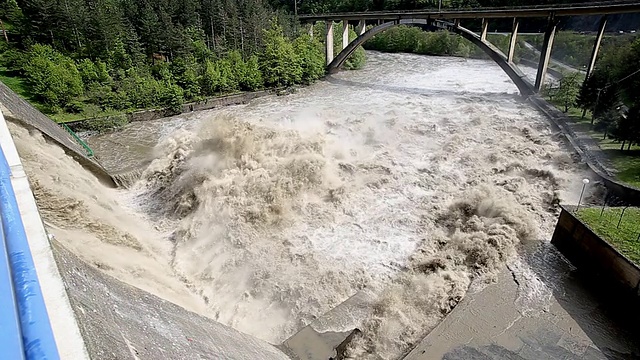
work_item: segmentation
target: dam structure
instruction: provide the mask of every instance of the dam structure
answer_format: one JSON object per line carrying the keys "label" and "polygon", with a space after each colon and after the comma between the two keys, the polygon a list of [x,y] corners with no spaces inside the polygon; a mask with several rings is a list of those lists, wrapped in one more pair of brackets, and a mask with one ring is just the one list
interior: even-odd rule
{"label": "dam structure", "polygon": [[[1,208],[4,248],[0,284],[3,289],[2,344],[10,359],[513,359],[634,357],[640,355],[635,329],[612,315],[611,306],[575,276],[575,270],[549,243],[561,201],[575,204],[583,177],[632,195],[635,190],[617,182],[597,164],[537,92],[544,83],[558,16],[638,12],[639,3],[624,2],[577,7],[566,6],[441,12],[320,14],[300,17],[305,22],[341,20],[360,24],[360,36],[335,57],[327,46],[327,78],[287,96],[266,95],[244,104],[131,123],[114,133],[76,134],[51,120],[0,83]],[[374,35],[399,24],[417,24],[455,32],[484,49],[491,61],[369,52],[366,68],[351,72],[337,72],[352,50]],[[515,18],[512,39],[517,36],[518,18],[541,17],[550,19],[540,64],[536,69],[515,67],[512,50],[505,55],[485,40],[488,19]],[[139,176],[125,188],[116,174],[134,168]],[[483,19],[479,35],[459,25],[465,19]]]}

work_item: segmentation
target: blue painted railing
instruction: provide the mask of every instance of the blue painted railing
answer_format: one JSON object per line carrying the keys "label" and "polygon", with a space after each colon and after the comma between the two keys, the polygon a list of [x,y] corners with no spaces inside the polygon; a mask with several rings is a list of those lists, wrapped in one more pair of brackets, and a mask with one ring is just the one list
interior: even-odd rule
{"label": "blue painted railing", "polygon": [[37,275],[11,181],[11,171],[4,153],[0,148],[0,213],[2,232],[2,247],[0,253],[0,355],[3,359],[52,360],[58,360],[59,356]]}

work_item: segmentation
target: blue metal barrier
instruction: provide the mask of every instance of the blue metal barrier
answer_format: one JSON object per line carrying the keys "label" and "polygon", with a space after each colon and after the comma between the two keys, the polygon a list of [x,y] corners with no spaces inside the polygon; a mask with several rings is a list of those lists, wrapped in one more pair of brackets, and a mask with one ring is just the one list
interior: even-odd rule
{"label": "blue metal barrier", "polygon": [[[5,292],[4,286],[0,295],[3,299],[0,322],[4,331],[5,325],[13,327],[7,327],[7,331],[15,331],[15,325],[13,321],[17,304],[17,312],[20,323],[19,329],[21,333],[22,344],[16,349],[10,349],[2,346],[2,357],[7,356],[7,351],[21,351],[23,355],[15,359],[42,360],[58,360],[59,356],[55,341],[30,250],[21,216],[17,204],[15,195],[11,182],[11,171],[4,153],[0,148],[0,214],[2,227],[3,247],[8,257],[8,262],[14,291]],[[9,312],[9,305],[13,308],[14,315],[5,318],[5,312]],[[11,341],[11,337],[6,339],[1,339],[0,344],[4,345],[6,341]],[[13,305],[11,304],[12,300],[8,298],[8,294],[13,295]],[[6,300],[8,306],[3,306]],[[5,275],[1,271],[0,276]],[[14,359],[12,356],[6,359]]]}
{"label": "blue metal barrier", "polygon": [[5,243],[3,232],[0,236],[3,240],[0,249],[0,348],[8,359],[24,360],[24,350],[22,342],[18,311],[11,274],[8,255]]}

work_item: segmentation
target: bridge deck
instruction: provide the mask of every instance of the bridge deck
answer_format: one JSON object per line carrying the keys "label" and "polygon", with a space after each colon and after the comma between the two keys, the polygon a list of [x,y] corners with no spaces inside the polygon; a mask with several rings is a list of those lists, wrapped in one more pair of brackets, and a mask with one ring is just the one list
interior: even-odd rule
{"label": "bridge deck", "polygon": [[434,19],[508,18],[541,17],[547,17],[552,14],[556,16],[589,15],[597,15],[631,13],[640,12],[640,2],[604,2],[575,4],[549,5],[526,7],[496,8],[466,9],[446,10],[442,11],[434,10],[402,11],[383,11],[315,14],[298,16],[302,22],[311,22],[329,20],[378,20],[421,19],[429,18]]}

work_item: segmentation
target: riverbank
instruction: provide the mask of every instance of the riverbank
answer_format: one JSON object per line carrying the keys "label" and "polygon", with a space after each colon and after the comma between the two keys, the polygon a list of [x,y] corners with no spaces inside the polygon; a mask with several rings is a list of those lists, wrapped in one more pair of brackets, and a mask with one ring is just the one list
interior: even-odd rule
{"label": "riverbank", "polygon": [[108,116],[85,119],[64,123],[71,129],[76,132],[85,132],[83,131],[99,132],[115,130],[132,122],[155,120],[190,112],[206,110],[224,106],[244,104],[254,99],[265,96],[275,94],[290,93],[296,90],[293,88],[273,88],[259,91],[213,97],[200,101],[184,104],[180,110],[165,108],[142,110],[117,114]]}

